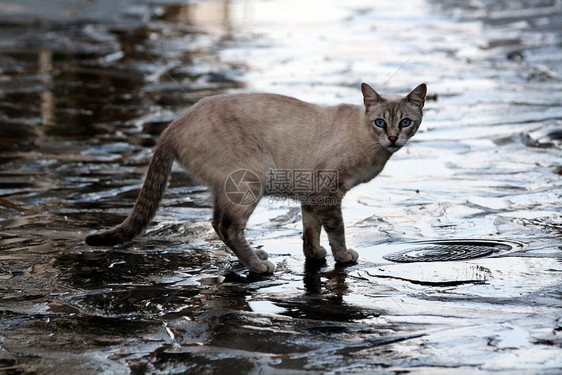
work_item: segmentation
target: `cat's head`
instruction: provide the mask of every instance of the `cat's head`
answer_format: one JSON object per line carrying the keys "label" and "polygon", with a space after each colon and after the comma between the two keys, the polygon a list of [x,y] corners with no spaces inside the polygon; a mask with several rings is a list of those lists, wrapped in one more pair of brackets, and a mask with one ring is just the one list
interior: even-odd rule
{"label": "cat's head", "polygon": [[408,140],[415,134],[421,123],[423,114],[422,111],[425,101],[427,90],[427,86],[423,83],[418,86],[405,97],[397,96],[381,96],[366,83],[362,83],[361,88],[364,99],[364,104],[366,108],[366,120],[370,133],[376,142],[392,153],[404,146]]}

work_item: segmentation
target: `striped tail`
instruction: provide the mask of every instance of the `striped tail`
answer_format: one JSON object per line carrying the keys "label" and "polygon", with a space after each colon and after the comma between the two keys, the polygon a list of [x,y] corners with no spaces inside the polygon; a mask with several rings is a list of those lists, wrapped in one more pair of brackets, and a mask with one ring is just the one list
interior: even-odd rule
{"label": "striped tail", "polygon": [[85,239],[86,244],[93,246],[110,246],[126,242],[131,240],[143,231],[148,225],[154,216],[165,191],[174,159],[174,153],[161,142],[158,145],[151,160],[145,180],[132,211],[126,219],[118,226],[109,230],[88,236]]}

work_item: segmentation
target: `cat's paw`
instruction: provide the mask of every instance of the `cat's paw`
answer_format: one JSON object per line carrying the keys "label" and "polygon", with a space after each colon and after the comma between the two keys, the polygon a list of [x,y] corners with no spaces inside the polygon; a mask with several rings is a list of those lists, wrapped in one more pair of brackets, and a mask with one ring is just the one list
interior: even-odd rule
{"label": "cat's paw", "polygon": [[358,253],[352,249],[348,249],[348,250],[336,253],[334,253],[334,257],[337,262],[344,263],[348,263],[357,261],[358,257]]}
{"label": "cat's paw", "polygon": [[254,251],[257,257],[261,260],[267,260],[268,258],[268,253],[263,250],[258,249]]}
{"label": "cat's paw", "polygon": [[319,246],[318,248],[313,249],[309,248],[305,248],[304,250],[304,254],[307,259],[323,259],[327,256],[327,252],[323,247]]}
{"label": "cat's paw", "polygon": [[263,260],[258,263],[254,263],[251,267],[248,267],[250,271],[250,272],[264,274],[270,274],[274,272],[275,268],[274,264],[266,260]]}

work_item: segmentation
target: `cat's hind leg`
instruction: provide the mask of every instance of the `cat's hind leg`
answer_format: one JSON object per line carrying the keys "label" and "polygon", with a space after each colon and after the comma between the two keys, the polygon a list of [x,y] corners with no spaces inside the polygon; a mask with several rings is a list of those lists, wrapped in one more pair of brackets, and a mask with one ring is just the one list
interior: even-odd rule
{"label": "cat's hind leg", "polygon": [[[221,240],[226,243],[227,241],[225,237],[222,232],[221,225],[223,218],[222,209],[216,198],[215,201],[213,213],[212,225],[215,231]],[[259,249],[254,250],[257,257],[262,260],[268,260],[268,253],[260,249]]]}
{"label": "cat's hind leg", "polygon": [[215,211],[213,221],[213,225],[221,238],[225,243],[236,255],[239,259],[251,272],[260,273],[273,273],[275,266],[271,262],[267,261],[267,253],[262,250],[254,250],[248,243],[244,235],[246,224],[257,203],[249,205],[237,205],[220,198],[215,200]]}
{"label": "cat's hind leg", "polygon": [[303,251],[306,258],[311,259],[324,259],[328,252],[322,247],[320,245],[320,237],[322,225],[312,206],[303,204],[301,207],[302,212],[303,230]]}

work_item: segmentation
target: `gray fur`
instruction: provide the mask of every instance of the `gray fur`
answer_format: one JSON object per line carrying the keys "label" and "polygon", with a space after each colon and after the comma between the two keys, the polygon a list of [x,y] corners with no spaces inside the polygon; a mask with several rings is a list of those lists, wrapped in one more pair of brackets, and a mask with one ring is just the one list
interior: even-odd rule
{"label": "gray fur", "polygon": [[[129,241],[144,230],[154,215],[164,192],[173,161],[176,160],[200,181],[210,187],[214,197],[213,226],[218,235],[250,271],[260,273],[272,273],[274,267],[263,250],[253,250],[247,242],[244,235],[246,224],[259,199],[264,194],[269,171],[280,170],[338,171],[337,191],[324,190],[305,193],[288,190],[284,193],[302,199],[304,253],[307,258],[325,258],[326,252],[319,244],[321,227],[326,230],[334,258],[339,262],[355,262],[358,257],[356,252],[346,247],[341,207],[341,200],[348,190],[360,183],[366,182],[378,175],[392,154],[404,145],[416,132],[421,122],[426,92],[426,84],[421,84],[406,97],[386,96],[380,95],[366,84],[361,84],[364,106],[344,104],[324,107],[304,102],[291,97],[272,94],[244,94],[222,95],[206,98],[192,107],[176,120],[163,132],[148,170],[145,181],[131,214],[122,224],[105,232],[88,236],[85,243],[95,246],[110,245]],[[244,204],[233,202],[225,191],[226,181],[232,173],[239,170],[251,171],[263,185],[263,189],[254,191],[258,199]],[[331,198],[328,204],[307,204],[308,199]],[[405,118],[411,119],[411,125],[402,128],[400,121]],[[374,125],[376,119],[385,119],[385,128]]]}

